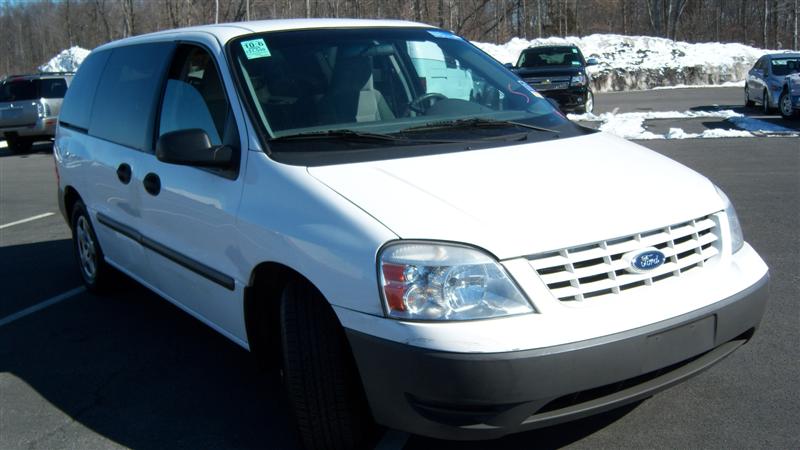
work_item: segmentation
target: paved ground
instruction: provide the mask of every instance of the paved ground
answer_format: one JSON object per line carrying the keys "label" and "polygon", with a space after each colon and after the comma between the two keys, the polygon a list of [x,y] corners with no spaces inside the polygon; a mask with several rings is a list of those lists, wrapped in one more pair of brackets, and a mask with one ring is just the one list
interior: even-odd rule
{"label": "paved ground", "polygon": [[[68,230],[57,210],[52,158],[47,145],[40,144],[30,154],[13,156],[0,147],[0,306],[0,449],[100,449],[125,447],[147,449],[295,448],[277,375],[260,371],[246,352],[133,282],[122,280],[116,294],[99,298],[81,291],[64,301],[11,322],[6,318],[81,285],[72,258]],[[750,138],[643,142],[650,147],[704,173],[725,190],[737,205],[747,240],[761,253],[773,271],[772,299],[756,339],[719,364],[691,380],[639,404],[579,422],[517,435],[493,442],[455,443],[394,434],[388,435],[409,449],[446,448],[482,449],[583,448],[800,448],[800,259],[800,138]],[[689,89],[597,96],[600,108],[619,106],[621,111],[650,106],[658,110],[677,110],[738,101],[731,89]],[[14,226],[4,225],[49,212],[56,214]]]}

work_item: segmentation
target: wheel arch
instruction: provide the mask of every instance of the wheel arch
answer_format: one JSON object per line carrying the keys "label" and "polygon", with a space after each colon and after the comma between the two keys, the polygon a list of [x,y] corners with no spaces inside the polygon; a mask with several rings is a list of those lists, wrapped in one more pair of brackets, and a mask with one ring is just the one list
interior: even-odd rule
{"label": "wheel arch", "polygon": [[287,284],[295,280],[299,280],[317,290],[324,299],[321,291],[314,283],[301,273],[293,268],[278,262],[270,261],[264,261],[255,266],[251,272],[248,284],[244,291],[243,309],[247,339],[251,352],[257,355],[260,360],[266,362],[268,367],[278,367],[281,362],[280,309],[281,296]]}
{"label": "wheel arch", "polygon": [[74,206],[78,201],[83,201],[81,196],[75,188],[69,185],[64,188],[63,200],[64,210],[64,216],[66,220],[70,227],[72,226],[72,217],[71,217]]}

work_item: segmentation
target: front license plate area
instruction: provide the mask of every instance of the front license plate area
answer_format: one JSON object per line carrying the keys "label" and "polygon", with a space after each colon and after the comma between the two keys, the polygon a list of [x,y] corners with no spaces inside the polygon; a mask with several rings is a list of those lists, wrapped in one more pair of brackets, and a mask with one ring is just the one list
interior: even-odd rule
{"label": "front license plate area", "polygon": [[642,369],[644,374],[682,361],[710,350],[714,347],[716,324],[716,316],[713,315],[687,324],[648,336],[646,343],[646,351]]}

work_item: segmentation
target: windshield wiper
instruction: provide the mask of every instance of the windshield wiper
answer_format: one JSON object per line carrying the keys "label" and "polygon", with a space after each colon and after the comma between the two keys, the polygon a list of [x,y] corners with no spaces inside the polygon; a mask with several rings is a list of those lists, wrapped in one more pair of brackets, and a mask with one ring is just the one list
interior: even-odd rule
{"label": "windshield wiper", "polygon": [[307,132],[283,136],[275,138],[272,140],[284,141],[314,139],[354,139],[396,141],[406,141],[409,139],[382,133],[362,132],[349,129],[339,129],[337,130],[331,130],[315,132]]}
{"label": "windshield wiper", "polygon": [[543,132],[558,134],[559,131],[551,129],[523,123],[514,121],[500,120],[481,118],[471,118],[465,119],[448,120],[435,122],[430,122],[424,125],[407,128],[400,132],[409,132],[434,130],[456,128],[483,128],[502,127],[515,126]]}

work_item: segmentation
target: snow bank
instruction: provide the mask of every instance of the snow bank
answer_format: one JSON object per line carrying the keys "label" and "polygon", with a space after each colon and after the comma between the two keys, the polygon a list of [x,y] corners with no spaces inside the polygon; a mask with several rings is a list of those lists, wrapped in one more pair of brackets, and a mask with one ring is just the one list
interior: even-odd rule
{"label": "snow bank", "polygon": [[743,81],[748,71],[759,57],[772,51],[759,49],[740,44],[704,43],[693,44],[661,38],[642,36],[628,36],[609,34],[595,34],[584,37],[548,38],[529,40],[514,38],[505,44],[474,43],[502,63],[515,63],[522,50],[533,45],[554,45],[575,44],[581,49],[585,57],[596,57],[601,64],[588,68],[595,91],[643,90],[661,86],[688,85],[716,85]]}
{"label": "snow bank", "polygon": [[77,46],[75,46],[68,49],[65,49],[55,56],[47,63],[39,67],[39,70],[43,72],[75,72],[91,51]]}

